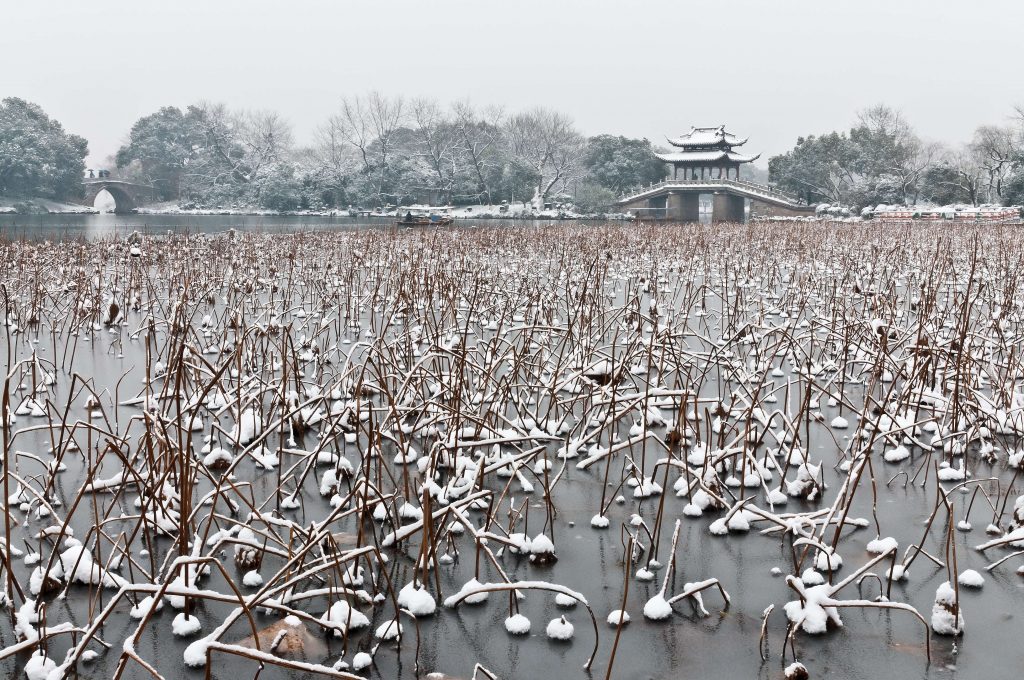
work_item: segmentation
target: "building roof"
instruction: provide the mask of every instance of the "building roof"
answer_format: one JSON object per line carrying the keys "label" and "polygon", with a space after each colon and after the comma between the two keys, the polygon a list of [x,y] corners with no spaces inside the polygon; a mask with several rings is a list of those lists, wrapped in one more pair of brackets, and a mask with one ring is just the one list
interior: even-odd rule
{"label": "building roof", "polygon": [[717,147],[727,147],[740,146],[746,142],[747,138],[739,138],[725,130],[725,125],[715,127],[692,127],[690,132],[675,138],[668,138],[668,142],[674,146],[684,148]]}
{"label": "building roof", "polygon": [[658,159],[670,163],[692,163],[709,164],[725,160],[734,163],[749,163],[759,158],[760,154],[749,156],[735,153],[725,149],[719,150],[695,151],[686,151],[661,154],[655,154]]}

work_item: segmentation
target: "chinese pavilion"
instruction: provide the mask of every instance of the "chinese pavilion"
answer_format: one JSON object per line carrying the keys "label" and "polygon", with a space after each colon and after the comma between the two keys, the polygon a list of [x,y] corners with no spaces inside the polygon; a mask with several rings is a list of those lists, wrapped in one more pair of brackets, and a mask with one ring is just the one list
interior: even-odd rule
{"label": "chinese pavilion", "polygon": [[675,138],[668,138],[669,143],[679,150],[664,154],[656,154],[659,159],[673,166],[672,179],[694,180],[707,179],[739,179],[741,166],[757,159],[759,155],[749,156],[738,153],[733,148],[741,146],[746,142],[746,138],[741,139],[726,131],[724,125],[717,127],[691,128],[690,132]]}
{"label": "chinese pavilion", "polygon": [[673,167],[672,174],[664,181],[641,187],[616,202],[620,209],[644,220],[662,220],[683,223],[700,221],[705,213],[701,196],[710,196],[710,221],[715,222],[743,222],[750,215],[775,217],[782,216],[804,216],[816,214],[814,208],[773,188],[748,181],[740,181],[741,166],[756,160],[758,155],[748,156],[736,151],[748,141],[734,135],[722,127],[691,128],[688,133],[667,140],[675,149],[669,153],[657,154],[657,158]]}

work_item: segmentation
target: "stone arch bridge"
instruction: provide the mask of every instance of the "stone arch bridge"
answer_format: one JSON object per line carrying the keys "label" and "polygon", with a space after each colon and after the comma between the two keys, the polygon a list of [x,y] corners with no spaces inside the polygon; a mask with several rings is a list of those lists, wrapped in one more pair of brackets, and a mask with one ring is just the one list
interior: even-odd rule
{"label": "stone arch bridge", "polygon": [[106,178],[82,180],[85,191],[82,203],[92,207],[98,194],[105,190],[111,195],[115,203],[114,212],[118,214],[130,213],[139,206],[146,203],[153,202],[156,198],[156,189],[152,186],[118,179]]}
{"label": "stone arch bridge", "polygon": [[807,205],[768,186],[736,179],[704,179],[672,179],[647,187],[621,199],[618,204],[621,210],[632,212],[638,219],[649,221],[697,222],[700,218],[699,199],[701,194],[712,194],[712,222],[744,222],[746,210],[745,201],[750,200],[750,215],[767,216],[813,216],[815,212],[814,206]]}

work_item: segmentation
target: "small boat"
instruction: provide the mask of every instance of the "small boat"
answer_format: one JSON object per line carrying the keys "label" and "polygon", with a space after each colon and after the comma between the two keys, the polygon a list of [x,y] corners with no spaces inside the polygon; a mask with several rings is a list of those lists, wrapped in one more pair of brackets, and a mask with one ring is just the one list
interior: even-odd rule
{"label": "small boat", "polygon": [[410,210],[396,221],[396,226],[405,227],[445,226],[453,224],[454,218],[447,214],[439,214],[435,212],[423,213],[415,213]]}
{"label": "small boat", "polygon": [[443,216],[422,217],[418,216],[410,218],[406,217],[396,221],[396,226],[407,227],[442,226],[453,224],[453,217]]}

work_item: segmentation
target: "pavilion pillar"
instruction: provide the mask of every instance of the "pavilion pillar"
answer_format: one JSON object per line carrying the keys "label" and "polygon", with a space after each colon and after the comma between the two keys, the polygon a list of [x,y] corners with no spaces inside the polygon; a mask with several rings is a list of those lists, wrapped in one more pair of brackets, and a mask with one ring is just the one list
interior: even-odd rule
{"label": "pavilion pillar", "polygon": [[743,197],[722,192],[714,194],[713,198],[712,215],[712,223],[728,222],[744,223],[745,202]]}

